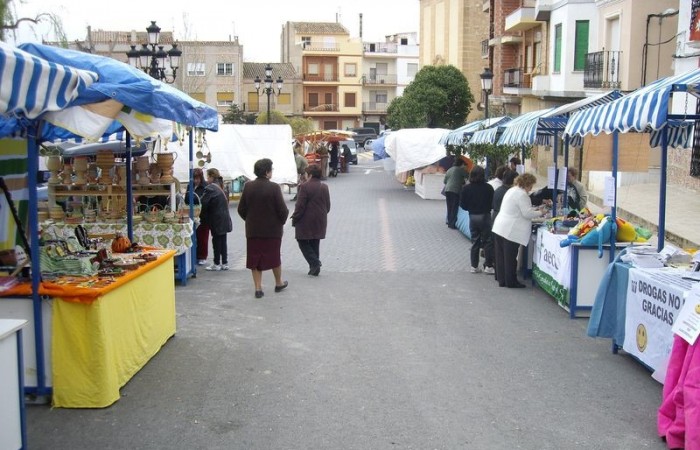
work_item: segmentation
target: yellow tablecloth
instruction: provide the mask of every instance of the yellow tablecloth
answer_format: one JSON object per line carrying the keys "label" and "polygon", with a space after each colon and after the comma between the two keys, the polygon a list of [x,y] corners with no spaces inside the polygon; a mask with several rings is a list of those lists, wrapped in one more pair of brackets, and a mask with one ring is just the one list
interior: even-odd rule
{"label": "yellow tablecloth", "polygon": [[53,407],[93,408],[106,407],[117,401],[120,396],[119,389],[155,355],[176,330],[175,307],[175,290],[172,276],[173,270],[172,254],[166,262],[159,265],[89,303],[63,301],[59,298],[54,300],[52,313]]}

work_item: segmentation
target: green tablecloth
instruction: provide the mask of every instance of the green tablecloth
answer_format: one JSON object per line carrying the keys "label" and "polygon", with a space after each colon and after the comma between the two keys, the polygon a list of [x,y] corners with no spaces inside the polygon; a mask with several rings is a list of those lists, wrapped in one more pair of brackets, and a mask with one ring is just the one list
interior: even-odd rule
{"label": "green tablecloth", "polygon": [[[193,221],[189,219],[188,223],[154,223],[142,222],[133,226],[133,237],[136,242],[142,245],[176,250],[178,255],[186,252],[192,245],[192,236],[194,228]],[[120,223],[82,223],[83,226],[89,235],[110,234],[118,232],[127,235],[127,225]],[[74,235],[75,225],[62,223],[42,224],[44,237],[50,239],[54,238],[59,239]]]}

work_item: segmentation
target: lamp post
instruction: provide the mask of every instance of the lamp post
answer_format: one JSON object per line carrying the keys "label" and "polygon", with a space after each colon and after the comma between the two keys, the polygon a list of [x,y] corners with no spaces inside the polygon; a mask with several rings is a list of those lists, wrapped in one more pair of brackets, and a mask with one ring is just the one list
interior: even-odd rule
{"label": "lamp post", "polygon": [[263,94],[267,95],[267,124],[270,125],[270,99],[271,95],[280,95],[283,84],[282,76],[278,76],[276,83],[276,92],[272,85],[273,85],[272,70],[272,66],[268,63],[265,68],[264,86],[261,93],[261,84],[262,80],[257,75],[254,81],[255,88],[259,96]]}
{"label": "lamp post", "polygon": [[[492,92],[493,80],[493,73],[488,66],[480,75],[482,91],[484,95],[485,118],[488,122],[489,116],[489,96]],[[485,173],[487,178],[489,174],[489,166],[488,155],[486,158],[486,166]]]}
{"label": "lamp post", "polygon": [[[140,68],[154,78],[166,83],[171,84],[175,81],[176,76],[176,72],[179,67],[182,51],[177,48],[177,43],[173,43],[171,49],[166,52],[163,45],[159,45],[160,32],[161,28],[157,26],[155,21],[151,21],[151,25],[146,28],[148,35],[148,43],[143,43],[141,49],[137,50],[135,45],[131,45],[130,50],[126,52],[129,64],[133,67]],[[169,67],[166,67],[166,59],[169,59]]]}

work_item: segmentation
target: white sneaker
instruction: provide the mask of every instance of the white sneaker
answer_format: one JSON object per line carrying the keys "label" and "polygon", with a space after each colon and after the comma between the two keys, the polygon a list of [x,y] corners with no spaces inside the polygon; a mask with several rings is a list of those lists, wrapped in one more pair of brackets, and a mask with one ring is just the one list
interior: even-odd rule
{"label": "white sneaker", "polygon": [[198,260],[197,263],[199,265],[204,265],[206,264],[206,260]]}
{"label": "white sneaker", "polygon": [[483,271],[480,268],[476,267],[472,267],[470,271],[472,273],[479,273]]}
{"label": "white sneaker", "polygon": [[484,267],[483,272],[483,273],[487,274],[491,274],[491,275],[495,274],[495,269],[492,267]]}
{"label": "white sneaker", "polygon": [[229,270],[229,266],[225,264],[222,264],[220,267],[222,271],[224,271]]}
{"label": "white sneaker", "polygon": [[222,266],[220,265],[213,264],[205,269],[205,270],[210,271],[220,271],[222,270]]}

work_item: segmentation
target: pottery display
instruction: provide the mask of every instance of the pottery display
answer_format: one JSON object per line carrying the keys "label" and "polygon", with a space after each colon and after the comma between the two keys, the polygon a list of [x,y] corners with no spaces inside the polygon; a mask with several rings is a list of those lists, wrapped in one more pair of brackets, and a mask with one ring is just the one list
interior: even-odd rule
{"label": "pottery display", "polygon": [[62,160],[60,156],[54,156],[56,155],[47,157],[46,164],[47,168],[50,172],[50,177],[48,181],[49,184],[58,184],[62,181],[59,177],[59,173],[61,170],[63,165]]}
{"label": "pottery display", "polygon": [[73,168],[75,172],[76,177],[74,183],[77,186],[84,186],[87,182],[88,160],[87,156],[79,156],[74,158],[73,159]]}
{"label": "pottery display", "polygon": [[156,156],[156,163],[161,170],[160,183],[163,184],[170,184],[174,182],[173,171],[173,167],[174,163],[177,158],[177,153],[157,153]]}
{"label": "pottery display", "polygon": [[114,155],[111,150],[98,150],[96,158],[96,164],[100,171],[100,176],[98,182],[101,185],[112,185],[112,178],[110,173],[112,168],[115,164]]}

